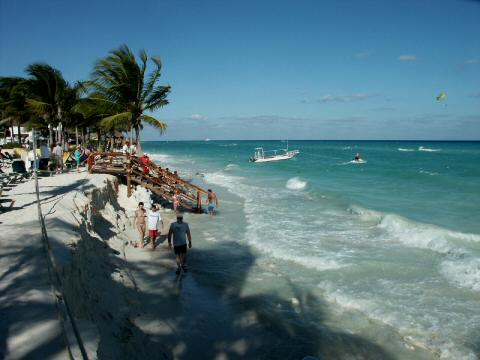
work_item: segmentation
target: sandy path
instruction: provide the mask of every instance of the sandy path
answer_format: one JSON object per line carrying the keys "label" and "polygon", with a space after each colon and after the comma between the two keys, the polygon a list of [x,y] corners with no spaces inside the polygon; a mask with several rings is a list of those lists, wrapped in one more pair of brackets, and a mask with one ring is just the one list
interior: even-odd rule
{"label": "sandy path", "polygon": [[[36,197],[34,191],[34,180],[29,180],[14,187],[3,195],[16,200],[15,205],[10,211],[0,214],[0,319],[0,356],[9,359],[23,358],[64,359],[68,357],[49,278],[46,259],[42,243],[41,232],[37,212]],[[57,237],[73,236],[71,224],[63,223],[61,216],[55,216],[57,226],[62,225],[62,231],[55,234],[52,213],[56,212],[55,205],[71,191],[82,186],[86,174],[64,175],[40,179],[42,209],[46,218],[48,231],[56,235],[51,237],[52,242],[57,242]]]}

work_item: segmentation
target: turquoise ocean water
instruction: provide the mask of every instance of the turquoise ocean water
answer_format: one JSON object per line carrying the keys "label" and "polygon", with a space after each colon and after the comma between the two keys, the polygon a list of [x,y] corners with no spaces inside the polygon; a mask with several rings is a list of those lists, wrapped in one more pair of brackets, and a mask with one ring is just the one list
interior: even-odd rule
{"label": "turquoise ocean water", "polygon": [[[255,299],[273,328],[298,340],[298,346],[284,358],[298,358],[302,355],[355,357],[361,350],[366,352],[365,358],[382,358],[376,345],[392,358],[405,359],[443,358],[448,359],[477,359],[480,352],[480,142],[417,142],[289,141],[289,149],[300,149],[300,156],[290,161],[257,164],[248,162],[254,148],[276,149],[286,147],[282,141],[193,141],[189,142],[145,142],[142,147],[157,163],[176,170],[186,179],[216,191],[221,201],[218,216],[212,221],[201,215],[187,215],[193,231],[199,255],[190,254],[194,280],[225,293],[234,292],[238,301]],[[350,162],[357,151],[368,163],[356,164]],[[207,256],[216,249],[222,249],[224,256]],[[339,346],[346,349],[340,356],[337,351]],[[330,339],[319,345],[320,338]],[[234,284],[236,289],[229,289],[228,283]]]}

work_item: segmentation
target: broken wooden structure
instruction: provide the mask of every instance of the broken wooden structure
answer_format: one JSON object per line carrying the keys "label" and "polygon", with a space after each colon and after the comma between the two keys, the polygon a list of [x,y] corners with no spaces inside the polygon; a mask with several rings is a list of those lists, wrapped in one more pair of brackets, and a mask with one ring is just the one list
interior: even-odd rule
{"label": "broken wooden structure", "polygon": [[176,192],[180,208],[184,208],[194,212],[203,212],[202,204],[206,204],[207,198],[203,203],[203,197],[207,196],[207,192],[203,189],[182,179],[175,174],[162,168],[151,161],[144,164],[141,159],[133,155],[125,154],[117,152],[95,152],[90,154],[87,161],[89,173],[95,173],[110,174],[126,178],[128,198],[131,196],[132,183],[140,185],[156,194],[167,201],[173,203],[173,196]]}

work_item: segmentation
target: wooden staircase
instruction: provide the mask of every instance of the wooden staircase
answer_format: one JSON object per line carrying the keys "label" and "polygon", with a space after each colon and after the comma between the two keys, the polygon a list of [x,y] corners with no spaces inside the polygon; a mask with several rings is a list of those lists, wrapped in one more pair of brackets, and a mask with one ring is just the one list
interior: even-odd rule
{"label": "wooden staircase", "polygon": [[132,183],[140,185],[156,194],[168,202],[173,203],[173,195],[176,191],[180,207],[194,212],[203,212],[202,205],[206,203],[207,192],[203,189],[182,179],[176,175],[162,168],[151,161],[149,161],[145,166],[137,156],[114,152],[95,152],[90,154],[87,163],[89,172],[93,173],[112,174],[118,176],[125,177],[127,184],[127,193],[130,198]]}

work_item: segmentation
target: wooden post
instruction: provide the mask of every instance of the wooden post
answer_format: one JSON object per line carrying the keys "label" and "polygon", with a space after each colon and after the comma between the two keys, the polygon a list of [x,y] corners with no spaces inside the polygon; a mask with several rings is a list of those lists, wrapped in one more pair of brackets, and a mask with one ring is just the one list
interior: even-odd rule
{"label": "wooden post", "polygon": [[131,197],[131,161],[129,156],[127,159],[127,197]]}

